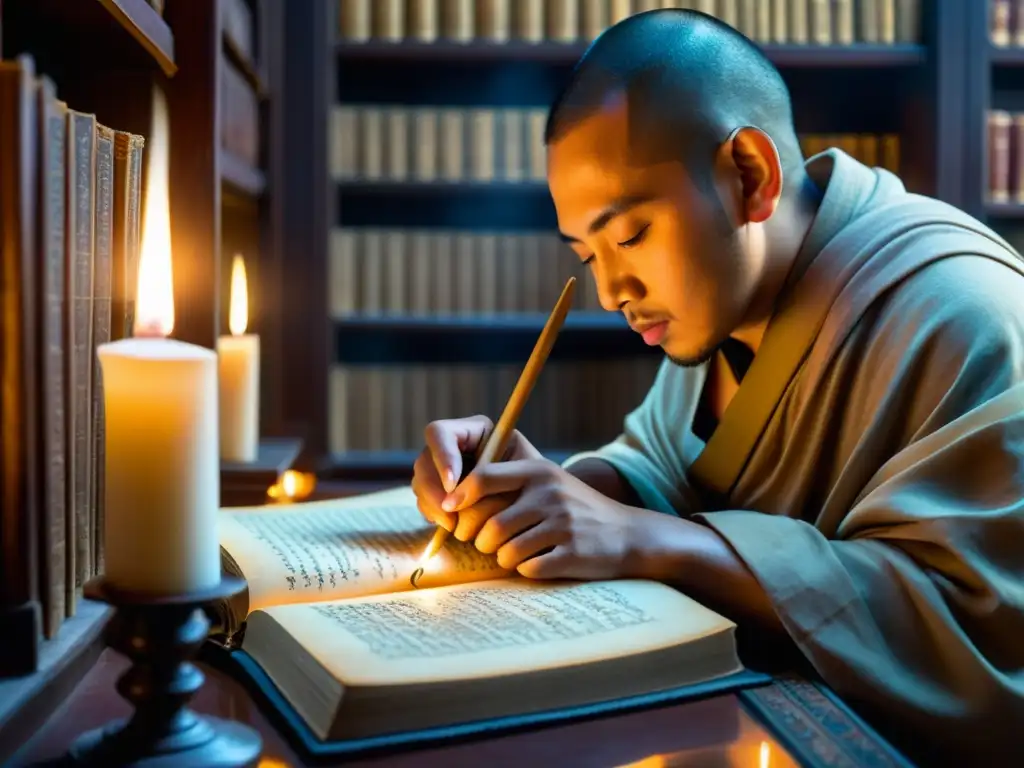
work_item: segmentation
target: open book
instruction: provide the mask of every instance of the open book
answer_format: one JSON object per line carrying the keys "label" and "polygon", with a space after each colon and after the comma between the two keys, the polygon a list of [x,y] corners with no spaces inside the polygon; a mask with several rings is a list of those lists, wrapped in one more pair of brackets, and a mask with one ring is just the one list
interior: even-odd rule
{"label": "open book", "polygon": [[261,669],[317,737],[326,740],[354,739],[614,700],[708,681],[740,671],[731,622],[663,584],[637,580],[597,582],[534,582],[500,569],[495,559],[451,538],[414,586],[409,580],[434,529],[419,515],[411,489],[403,488],[342,500],[222,510],[220,521],[224,570],[247,579],[247,595],[221,607],[223,628]]}

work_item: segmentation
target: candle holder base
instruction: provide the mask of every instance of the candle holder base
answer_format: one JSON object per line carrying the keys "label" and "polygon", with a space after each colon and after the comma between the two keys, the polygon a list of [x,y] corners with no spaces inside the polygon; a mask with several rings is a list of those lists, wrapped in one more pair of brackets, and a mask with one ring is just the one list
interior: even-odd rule
{"label": "candle holder base", "polygon": [[84,590],[85,597],[112,605],[117,609],[106,629],[106,644],[131,660],[132,665],[117,682],[117,692],[135,707],[131,718],[117,720],[80,736],[70,749],[68,764],[79,766],[131,766],[135,768],[169,768],[174,765],[195,768],[233,768],[255,764],[262,751],[262,740],[255,730],[243,724],[200,715],[186,705],[203,684],[204,675],[191,661],[208,635],[209,622],[201,606],[231,596],[245,588],[245,581],[225,575],[216,587],[196,593],[158,597],[121,592],[104,583],[102,576],[87,583]]}

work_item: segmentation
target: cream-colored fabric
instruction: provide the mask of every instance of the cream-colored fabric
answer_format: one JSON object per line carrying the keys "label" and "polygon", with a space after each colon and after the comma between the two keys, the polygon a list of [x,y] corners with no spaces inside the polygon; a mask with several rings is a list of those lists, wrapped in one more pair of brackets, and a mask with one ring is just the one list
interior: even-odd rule
{"label": "cream-colored fabric", "polygon": [[620,440],[589,454],[608,460],[634,485],[648,507],[702,519],[728,541],[766,589],[787,632],[828,684],[887,731],[958,764],[1003,765],[1010,754],[1024,755],[1024,266],[1019,255],[989,229],[947,205],[906,193],[898,179],[885,171],[868,169],[837,149],[812,158],[807,168],[826,193],[774,319],[740,388],[706,447],[690,430],[705,371],[665,364],[645,401],[627,417]]}

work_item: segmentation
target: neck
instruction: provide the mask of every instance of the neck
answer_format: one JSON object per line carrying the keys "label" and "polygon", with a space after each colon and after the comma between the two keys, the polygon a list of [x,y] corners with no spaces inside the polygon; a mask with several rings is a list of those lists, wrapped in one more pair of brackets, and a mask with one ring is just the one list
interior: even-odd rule
{"label": "neck", "polygon": [[822,192],[801,167],[790,195],[783,195],[775,212],[765,225],[765,238],[767,245],[765,272],[742,325],[731,335],[756,353],[760,346],[769,322],[775,311],[777,302],[816,214],[821,200]]}

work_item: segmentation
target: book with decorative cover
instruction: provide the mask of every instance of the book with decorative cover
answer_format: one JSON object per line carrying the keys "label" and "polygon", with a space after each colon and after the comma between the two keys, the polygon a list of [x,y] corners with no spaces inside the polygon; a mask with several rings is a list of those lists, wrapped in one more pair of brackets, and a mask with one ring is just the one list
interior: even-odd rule
{"label": "book with decorative cover", "polygon": [[770,678],[744,669],[737,654],[733,623],[668,586],[651,581],[539,582],[515,576],[468,544],[451,539],[415,585],[409,580],[434,529],[419,514],[411,489],[403,488],[342,500],[221,510],[220,536],[224,569],[247,580],[246,593],[213,609],[222,651],[211,655],[259,690],[307,756],[330,756],[407,745],[624,710],[767,683]]}

